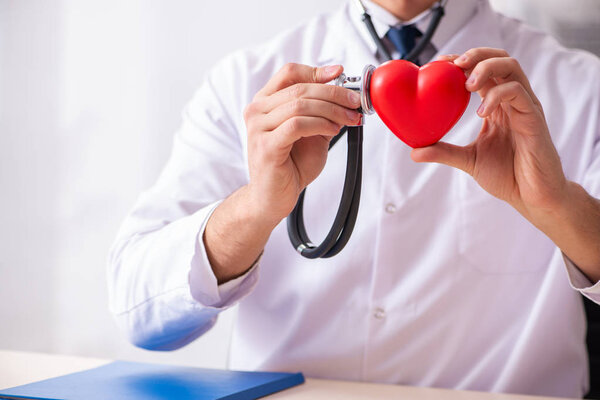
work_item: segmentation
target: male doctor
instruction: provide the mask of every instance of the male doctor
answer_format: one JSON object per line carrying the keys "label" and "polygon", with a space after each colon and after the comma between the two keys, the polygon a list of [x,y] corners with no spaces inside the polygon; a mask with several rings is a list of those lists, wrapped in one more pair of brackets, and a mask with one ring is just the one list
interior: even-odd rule
{"label": "male doctor", "polygon": [[[365,119],[363,190],[357,224],[347,247],[333,259],[308,260],[298,255],[289,243],[284,222],[303,188],[310,184],[304,208],[311,237],[324,237],[338,205],[345,162],[345,147],[338,143],[328,155],[328,142],[343,125],[358,121],[359,97],[347,89],[325,84],[343,71],[357,76],[366,64],[380,64],[376,47],[353,4],[288,31],[265,44],[227,57],[212,70],[184,113],[184,121],[175,138],[172,156],[156,184],[144,193],[125,222],[112,249],[109,265],[110,307],[134,344],[148,349],[167,350],[183,347],[211,328],[222,310],[241,302],[230,351],[231,369],[303,371],[307,376],[412,385],[578,397],[587,391],[585,319],[579,293],[600,302],[600,180],[600,60],[585,52],[563,49],[551,38],[493,12],[486,0],[448,1],[444,18],[420,61],[424,63],[442,54],[469,75],[465,88],[474,94],[461,121],[435,146],[412,150],[392,135],[375,114]],[[364,2],[381,38],[397,58],[407,49],[395,48],[389,30],[418,37],[430,23],[433,0],[375,0]]]}

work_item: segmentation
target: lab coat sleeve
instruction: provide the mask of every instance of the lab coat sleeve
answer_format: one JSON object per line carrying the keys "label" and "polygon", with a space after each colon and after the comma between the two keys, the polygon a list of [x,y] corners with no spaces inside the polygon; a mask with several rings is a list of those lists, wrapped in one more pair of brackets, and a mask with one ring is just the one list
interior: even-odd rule
{"label": "lab coat sleeve", "polygon": [[247,182],[248,178],[242,142],[231,113],[242,112],[237,104],[225,107],[215,88],[227,90],[228,65],[218,65],[209,75],[183,113],[183,124],[175,136],[171,157],[155,185],[142,195],[123,224],[109,255],[108,272],[109,300],[111,311],[134,344],[147,349],[160,350],[172,350],[187,344],[211,328],[216,321],[218,313],[236,303],[253,289],[258,280],[258,261],[244,275],[219,286],[210,265],[203,241],[203,233],[210,215],[223,199]]}
{"label": "lab coat sleeve", "polygon": [[[600,198],[600,75],[597,74],[596,82],[590,82],[596,89],[594,99],[589,103],[593,111],[591,114],[590,132],[594,132],[593,147],[591,161],[587,167],[581,183],[588,193],[596,198]],[[570,285],[595,303],[600,304],[600,282],[595,283],[591,282],[571,260],[563,253],[563,257],[567,271]]]}
{"label": "lab coat sleeve", "polygon": [[567,272],[569,280],[571,287],[578,291],[591,300],[600,305],[600,282],[593,284],[569,258],[563,253],[563,257],[565,264],[567,268]]}

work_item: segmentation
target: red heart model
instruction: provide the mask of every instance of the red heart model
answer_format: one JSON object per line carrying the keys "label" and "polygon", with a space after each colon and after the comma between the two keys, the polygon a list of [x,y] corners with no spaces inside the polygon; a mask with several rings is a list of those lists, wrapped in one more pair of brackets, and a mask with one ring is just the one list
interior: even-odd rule
{"label": "red heart model", "polygon": [[437,142],[450,130],[463,114],[469,102],[470,94],[465,87],[465,76],[463,70],[451,62],[445,61],[435,61],[419,67],[410,62],[402,60],[393,60],[383,64],[374,70],[371,80],[369,92],[373,107],[382,120],[391,131],[405,143],[414,148],[427,146]]}

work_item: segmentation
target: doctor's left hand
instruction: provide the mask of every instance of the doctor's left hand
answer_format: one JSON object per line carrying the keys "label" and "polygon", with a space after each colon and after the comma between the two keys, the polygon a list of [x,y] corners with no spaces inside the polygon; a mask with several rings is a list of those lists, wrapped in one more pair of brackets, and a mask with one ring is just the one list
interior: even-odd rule
{"label": "doctor's left hand", "polygon": [[470,145],[462,147],[440,142],[428,147],[414,149],[410,155],[415,162],[437,162],[463,170],[472,176],[482,188],[494,196],[507,202],[544,233],[594,282],[600,279],[600,201],[592,197],[578,184],[566,179],[559,156],[551,138],[542,107],[519,63],[504,50],[488,48],[475,48],[460,56],[446,56],[446,60],[452,61],[467,73],[466,90],[477,93],[483,99],[476,113],[484,120],[478,136]]}
{"label": "doctor's left hand", "polygon": [[467,91],[478,93],[482,101],[476,113],[484,120],[477,139],[468,146],[461,147],[441,142],[431,146],[412,150],[411,158],[418,162],[438,162],[463,170],[472,176],[481,187],[496,197],[506,201],[526,216],[539,210],[552,210],[565,200],[567,181],[563,172],[560,159],[551,139],[542,107],[518,62],[503,50],[488,48],[477,48],[468,51],[460,57],[452,56],[447,57],[468,74],[466,85]]}

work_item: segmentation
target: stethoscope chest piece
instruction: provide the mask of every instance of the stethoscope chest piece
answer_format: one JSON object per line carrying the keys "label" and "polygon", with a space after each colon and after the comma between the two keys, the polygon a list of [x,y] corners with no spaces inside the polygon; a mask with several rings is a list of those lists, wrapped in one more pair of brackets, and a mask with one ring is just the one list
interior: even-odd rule
{"label": "stethoscope chest piece", "polygon": [[[358,92],[361,97],[361,105],[359,112],[364,115],[369,115],[374,113],[375,111],[372,105],[370,94],[370,83],[372,75],[376,68],[375,66],[369,64],[364,67],[361,76],[354,76],[348,77],[343,73],[333,81],[333,84]],[[364,118],[362,118],[358,125],[362,125]]]}

